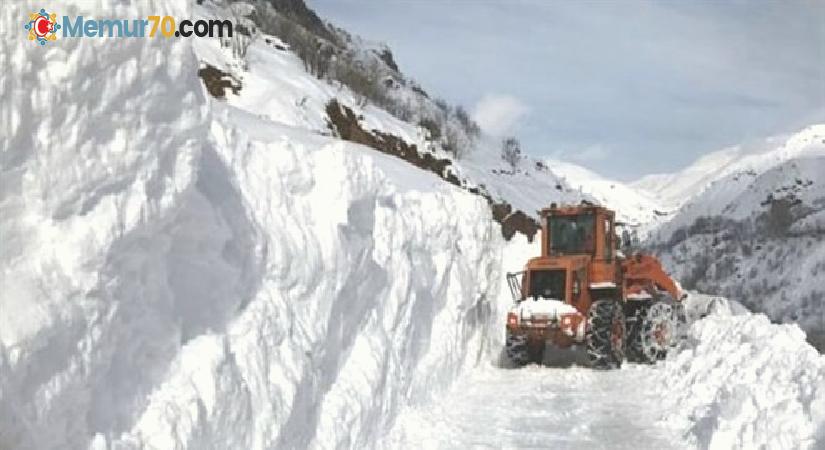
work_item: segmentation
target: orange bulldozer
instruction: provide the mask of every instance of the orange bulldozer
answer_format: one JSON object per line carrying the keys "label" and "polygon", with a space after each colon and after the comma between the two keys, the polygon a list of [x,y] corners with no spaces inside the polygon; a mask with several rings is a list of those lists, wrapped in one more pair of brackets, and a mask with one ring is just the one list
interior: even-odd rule
{"label": "orange bulldozer", "polygon": [[562,348],[585,345],[591,366],[600,369],[619,368],[626,357],[631,362],[651,363],[664,358],[684,328],[685,316],[683,301],[685,297],[680,287],[664,270],[656,257],[642,254],[624,255],[616,232],[615,213],[605,208],[585,202],[581,205],[560,207],[553,204],[541,211],[542,229],[541,256],[529,259],[523,272],[506,274],[515,303],[507,314],[505,352],[513,363],[520,366],[532,362],[540,363],[547,344]]}

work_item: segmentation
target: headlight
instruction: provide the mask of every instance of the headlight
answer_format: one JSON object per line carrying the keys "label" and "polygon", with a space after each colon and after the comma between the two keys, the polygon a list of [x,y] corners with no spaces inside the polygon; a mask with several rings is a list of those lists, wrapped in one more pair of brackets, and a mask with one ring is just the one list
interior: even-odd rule
{"label": "headlight", "polygon": [[518,316],[517,314],[513,312],[509,312],[507,318],[507,325],[510,326],[517,326],[518,324]]}

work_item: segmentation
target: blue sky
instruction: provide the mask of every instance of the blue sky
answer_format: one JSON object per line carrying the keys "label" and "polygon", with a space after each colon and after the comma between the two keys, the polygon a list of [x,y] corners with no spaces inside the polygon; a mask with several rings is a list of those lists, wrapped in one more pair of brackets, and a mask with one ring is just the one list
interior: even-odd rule
{"label": "blue sky", "polygon": [[646,174],[678,170],[705,152],[766,136],[789,132],[815,122],[825,122],[825,2],[735,1],[641,2],[520,0],[307,0],[323,18],[365,38],[389,43],[403,72],[420,82],[429,93],[463,105],[476,113],[485,128],[492,133],[517,135],[528,153],[569,159],[610,177],[627,180]]}

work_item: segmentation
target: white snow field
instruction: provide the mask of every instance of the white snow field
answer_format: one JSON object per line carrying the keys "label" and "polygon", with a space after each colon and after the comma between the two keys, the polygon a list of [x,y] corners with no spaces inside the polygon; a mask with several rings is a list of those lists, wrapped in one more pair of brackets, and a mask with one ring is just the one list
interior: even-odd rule
{"label": "white snow field", "polygon": [[[190,39],[64,39],[38,48],[21,33],[0,41],[0,227],[0,449],[195,449],[497,447],[610,447],[612,443],[643,448],[676,446],[724,448],[813,448],[825,445],[825,363],[794,325],[777,325],[716,300],[714,314],[694,324],[687,348],[659,366],[630,366],[614,372],[535,367],[517,370],[499,368],[505,310],[510,301],[503,276],[537,251],[520,236],[505,244],[485,201],[404,162],[323,134],[323,106],[332,95],[353,106],[351,94],[309,76],[292,53],[253,43],[242,94],[225,102],[209,99],[196,75],[199,59],[220,63],[226,56],[213,42]],[[555,188],[556,175],[492,175],[493,153],[481,153],[459,168],[487,183],[492,193],[515,196],[525,189],[524,210],[546,200],[581,199],[576,192]],[[57,13],[90,17],[194,16],[187,1],[90,2],[62,1]],[[369,125],[419,143],[418,129],[374,108],[359,109]],[[44,6],[27,1],[6,3],[0,14],[3,30],[22,30],[22,17]],[[507,408],[519,400],[536,401],[535,407]],[[516,426],[523,422],[547,427],[536,432]],[[552,401],[567,402],[571,413],[560,413]]]}

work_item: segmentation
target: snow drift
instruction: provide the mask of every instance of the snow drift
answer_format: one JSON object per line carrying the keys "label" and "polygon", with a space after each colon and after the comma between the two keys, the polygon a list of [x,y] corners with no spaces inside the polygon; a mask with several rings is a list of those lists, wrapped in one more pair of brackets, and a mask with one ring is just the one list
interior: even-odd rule
{"label": "snow drift", "polygon": [[805,335],[797,325],[772,325],[765,315],[748,313],[744,308],[723,298],[700,295],[693,293],[688,302],[689,312],[696,320],[698,313],[710,310],[711,314],[695,322],[690,329],[689,341],[683,350],[671,356],[660,366],[658,391],[669,412],[664,417],[666,423],[683,431],[691,444],[699,448],[725,449],[744,448],[821,448],[825,443],[825,357],[805,342]]}

